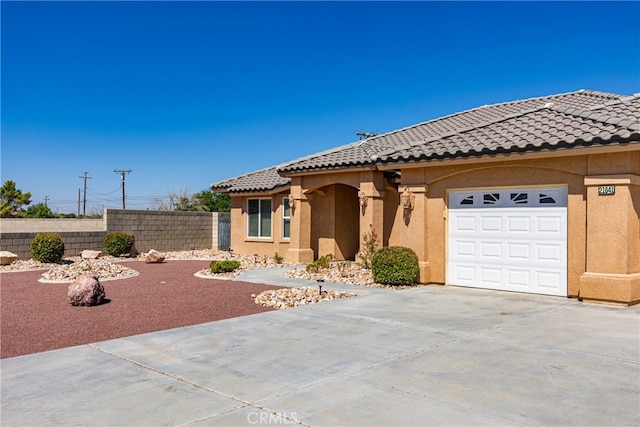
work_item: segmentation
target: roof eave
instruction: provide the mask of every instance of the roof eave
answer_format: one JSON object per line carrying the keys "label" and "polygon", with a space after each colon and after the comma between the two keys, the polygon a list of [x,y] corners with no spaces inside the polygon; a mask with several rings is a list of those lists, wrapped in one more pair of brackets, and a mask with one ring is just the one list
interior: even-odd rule
{"label": "roof eave", "polygon": [[376,167],[380,170],[398,170],[431,166],[439,164],[460,164],[483,163],[511,160],[541,159],[548,158],[610,153],[625,151],[635,152],[640,150],[640,139],[631,139],[627,141],[617,141],[604,144],[599,143],[586,146],[566,146],[550,148],[545,148],[538,150],[526,150],[472,154],[464,156],[445,156],[426,158],[427,157],[384,162],[379,162]]}
{"label": "roof eave", "polygon": [[262,195],[264,196],[269,195],[273,195],[284,191],[290,188],[290,184],[285,184],[287,185],[283,185],[266,189],[268,188],[261,189],[257,188],[242,190],[233,191],[229,191],[230,196],[241,196]]}

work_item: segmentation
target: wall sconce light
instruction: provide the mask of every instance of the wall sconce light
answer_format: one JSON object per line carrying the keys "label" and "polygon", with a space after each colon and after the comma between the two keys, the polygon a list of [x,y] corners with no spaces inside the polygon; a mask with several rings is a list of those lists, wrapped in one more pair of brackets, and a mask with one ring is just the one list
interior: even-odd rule
{"label": "wall sconce light", "polygon": [[291,194],[287,196],[290,209],[292,209],[291,210],[292,215],[294,210],[295,212],[296,207],[296,201],[293,196]]}
{"label": "wall sconce light", "polygon": [[367,205],[367,197],[364,192],[363,193],[362,191],[358,193],[360,207],[365,208]]}
{"label": "wall sconce light", "polygon": [[405,186],[403,191],[400,196],[400,201],[403,208],[403,209],[408,210],[412,210],[413,208],[415,197],[408,189],[409,188]]}

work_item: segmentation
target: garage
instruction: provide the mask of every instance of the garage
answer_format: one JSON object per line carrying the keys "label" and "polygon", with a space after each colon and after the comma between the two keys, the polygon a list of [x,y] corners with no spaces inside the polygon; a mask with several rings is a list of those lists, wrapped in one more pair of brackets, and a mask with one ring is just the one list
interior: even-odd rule
{"label": "garage", "polygon": [[461,286],[550,295],[567,296],[567,187],[538,187],[534,188],[492,188],[449,191],[447,268],[446,273],[447,284]]}

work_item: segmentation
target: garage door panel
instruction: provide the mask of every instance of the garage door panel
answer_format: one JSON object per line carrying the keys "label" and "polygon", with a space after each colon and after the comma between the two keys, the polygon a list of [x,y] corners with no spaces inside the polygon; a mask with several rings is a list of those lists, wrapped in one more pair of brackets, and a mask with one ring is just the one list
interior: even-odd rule
{"label": "garage door panel", "polygon": [[503,282],[502,277],[502,269],[493,267],[479,267],[480,277],[480,281],[483,285],[488,286],[501,286],[502,282]]}
{"label": "garage door panel", "polygon": [[480,256],[484,259],[490,259],[501,260],[503,251],[502,248],[502,243],[498,241],[480,241]]}
{"label": "garage door panel", "polygon": [[476,242],[474,241],[457,240],[453,242],[452,255],[457,259],[469,258],[474,259],[476,256]]}
{"label": "garage door panel", "polygon": [[519,290],[526,291],[531,285],[531,272],[527,269],[523,270],[508,268],[506,270],[507,278],[507,282],[515,287],[521,288]]}
{"label": "garage door panel", "polygon": [[502,231],[502,218],[499,216],[480,216],[481,227],[479,232],[484,234],[501,233]]}
{"label": "garage door panel", "polygon": [[560,215],[546,216],[541,216],[541,215],[536,218],[536,230],[538,233],[542,233],[550,235],[555,235],[559,237],[564,237],[566,234],[566,225]]}
{"label": "garage door panel", "polygon": [[459,195],[454,192],[450,193],[447,274],[447,283],[456,285],[567,296],[567,225],[566,188],[540,189],[497,189],[466,191]]}
{"label": "garage door panel", "polygon": [[531,233],[532,227],[532,222],[530,216],[511,215],[506,216],[507,226],[507,232],[512,233],[522,233],[527,234]]}
{"label": "garage door panel", "polygon": [[536,261],[541,262],[547,263],[551,263],[557,265],[562,265],[567,256],[563,257],[564,253],[562,243],[539,243],[535,244],[536,252]]}
{"label": "garage door panel", "polygon": [[[536,284],[538,288],[542,290],[555,291],[560,289],[562,285],[562,273],[557,271],[536,271]],[[566,274],[566,270],[564,273]]]}
{"label": "garage door panel", "polygon": [[457,283],[466,284],[473,284],[475,279],[477,275],[475,269],[476,271],[476,266],[472,265],[459,264],[455,266],[451,272],[453,278]]}
{"label": "garage door panel", "polygon": [[454,226],[454,232],[458,233],[462,233],[469,232],[474,233],[476,229],[476,217],[472,215],[461,215],[453,218]]}
{"label": "garage door panel", "polygon": [[505,244],[507,248],[507,258],[514,261],[521,262],[526,262],[528,263],[532,261],[531,254],[531,243],[506,242]]}

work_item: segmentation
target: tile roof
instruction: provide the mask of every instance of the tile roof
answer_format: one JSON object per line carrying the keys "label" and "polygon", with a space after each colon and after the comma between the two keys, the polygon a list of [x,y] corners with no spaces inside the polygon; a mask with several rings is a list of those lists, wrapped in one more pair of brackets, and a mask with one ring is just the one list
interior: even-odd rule
{"label": "tile roof", "polygon": [[275,166],[268,168],[213,183],[210,186],[213,191],[234,193],[239,192],[260,192],[269,191],[288,186],[290,182],[290,178],[280,177]]}
{"label": "tile roof", "polygon": [[461,129],[456,133],[443,135],[419,141],[414,141],[396,146],[375,156],[376,164],[389,164],[441,159],[477,156],[489,154],[528,152],[557,149],[632,143],[640,143],[640,94],[589,108],[577,108],[548,104],[517,114],[510,115],[498,120]]}
{"label": "tile roof", "polygon": [[328,170],[362,166],[391,165],[402,163],[509,153],[529,152],[612,144],[640,143],[640,94],[628,96],[592,91],[582,90],[568,93],[484,106],[446,116],[307,156],[276,166],[211,184],[213,191],[244,192],[270,191],[289,185],[290,181],[286,176],[298,172]]}
{"label": "tile roof", "polygon": [[[552,104],[556,109],[564,107],[578,111],[616,103],[625,97],[621,95],[592,91],[580,90],[580,91],[484,106],[439,118],[356,142],[330,150],[304,157],[278,166],[278,171],[284,174],[317,170],[341,169],[356,166],[366,166],[413,160],[448,157],[517,151],[526,145],[520,140],[514,145],[508,139],[504,139],[504,135],[509,135],[508,129],[502,129],[497,123],[505,122],[504,127],[510,124],[506,121],[537,112],[544,108],[551,109]],[[552,121],[546,124],[544,117],[534,116],[526,120],[533,120],[534,124],[540,122],[541,131],[548,127],[546,135],[565,130],[559,127],[567,125],[572,120],[563,120],[554,130]],[[500,135],[492,135],[493,129],[490,125],[500,131]],[[515,119],[513,133],[518,132],[518,123]],[[625,114],[619,107],[614,114]],[[536,142],[533,147],[540,146],[543,142]]]}

